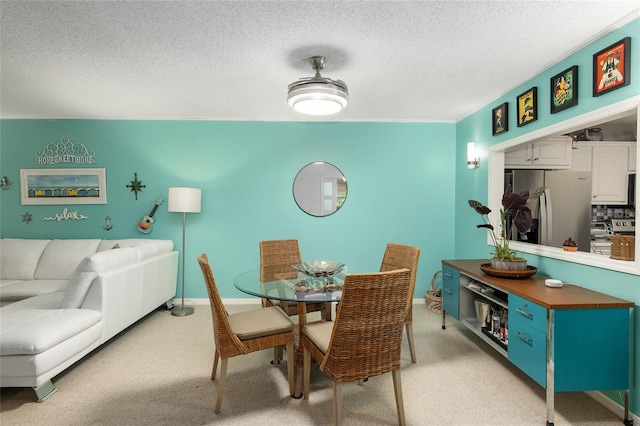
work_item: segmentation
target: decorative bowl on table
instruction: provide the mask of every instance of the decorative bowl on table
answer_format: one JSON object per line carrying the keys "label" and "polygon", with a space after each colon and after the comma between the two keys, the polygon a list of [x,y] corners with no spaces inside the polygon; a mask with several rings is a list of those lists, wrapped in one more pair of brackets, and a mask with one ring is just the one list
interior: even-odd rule
{"label": "decorative bowl on table", "polygon": [[341,272],[345,269],[346,265],[344,264],[333,261],[308,261],[298,264],[291,265],[294,268],[308,276],[313,277],[331,277]]}

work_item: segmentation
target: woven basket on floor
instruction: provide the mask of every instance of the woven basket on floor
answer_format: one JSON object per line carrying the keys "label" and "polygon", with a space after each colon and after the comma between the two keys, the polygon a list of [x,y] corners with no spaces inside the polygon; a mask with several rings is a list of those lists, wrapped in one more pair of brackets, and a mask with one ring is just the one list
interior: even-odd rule
{"label": "woven basket on floor", "polygon": [[435,313],[442,313],[442,302],[441,289],[435,290],[434,286],[435,286],[436,277],[442,271],[437,271],[433,276],[431,282],[430,289],[425,293],[426,305],[429,310]]}

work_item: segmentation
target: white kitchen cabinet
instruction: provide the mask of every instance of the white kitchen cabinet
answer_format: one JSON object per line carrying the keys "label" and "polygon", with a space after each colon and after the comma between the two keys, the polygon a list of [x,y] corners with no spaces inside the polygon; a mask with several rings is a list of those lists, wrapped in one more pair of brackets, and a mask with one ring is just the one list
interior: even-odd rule
{"label": "white kitchen cabinet", "polygon": [[571,158],[571,171],[592,172],[592,146],[587,146],[579,143],[572,149]]}
{"label": "white kitchen cabinet", "polygon": [[520,145],[513,149],[505,152],[505,168],[522,169],[530,168],[535,169],[542,169],[546,168],[553,169],[570,169],[572,160],[571,137],[554,137],[527,144]]}
{"label": "white kitchen cabinet", "polygon": [[592,147],[592,204],[622,205],[627,204],[628,166],[629,144],[616,144],[610,142]]}
{"label": "white kitchen cabinet", "polygon": [[636,173],[637,169],[637,162],[636,164],[637,158],[637,143],[633,143],[629,148],[629,150],[628,169],[629,173]]}

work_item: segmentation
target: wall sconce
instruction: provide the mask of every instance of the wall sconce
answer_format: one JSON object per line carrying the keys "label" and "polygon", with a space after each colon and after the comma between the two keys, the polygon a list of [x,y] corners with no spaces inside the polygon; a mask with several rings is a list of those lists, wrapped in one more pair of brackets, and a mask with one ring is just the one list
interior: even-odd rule
{"label": "wall sconce", "polygon": [[467,167],[470,169],[478,168],[479,166],[479,158],[476,151],[475,142],[468,142],[467,145]]}

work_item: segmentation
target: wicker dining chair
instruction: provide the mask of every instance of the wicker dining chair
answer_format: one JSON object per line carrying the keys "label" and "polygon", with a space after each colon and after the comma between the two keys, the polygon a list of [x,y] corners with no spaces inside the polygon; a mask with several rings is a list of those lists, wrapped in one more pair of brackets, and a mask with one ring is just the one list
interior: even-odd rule
{"label": "wicker dining chair", "polygon": [[337,308],[335,322],[319,322],[308,324],[303,328],[301,340],[303,347],[303,397],[308,400],[311,363],[312,359],[318,363],[321,371],[325,373],[332,379],[334,400],[333,408],[335,425],[341,424],[342,412],[342,382],[359,381],[389,372],[392,373],[399,424],[404,426],[405,420],[400,373],[402,337],[411,277],[411,270],[405,268],[394,271],[359,274],[350,274],[346,276],[342,298]]}
{"label": "wicker dining chair", "polygon": [[[287,239],[283,240],[272,240],[260,241],[259,245],[260,251],[260,281],[263,283],[280,279],[293,279],[297,277],[299,271],[291,265],[302,263],[299,248],[298,240],[294,239]],[[275,306],[279,306],[287,315],[292,316],[298,315],[298,303],[294,302],[263,298],[262,303],[263,307]],[[318,303],[306,303],[306,312],[321,312],[322,319],[331,320],[331,303],[318,302]]]}
{"label": "wicker dining chair", "polygon": [[398,244],[392,243],[388,243],[385,251],[380,269],[381,272],[394,270],[404,268],[411,270],[411,278],[409,292],[409,297],[407,301],[407,311],[405,319],[405,327],[410,350],[412,363],[417,363],[413,333],[412,321],[413,317],[412,313],[413,301],[420,251],[419,247]]}
{"label": "wicker dining chair", "polygon": [[211,380],[215,380],[218,361],[221,359],[220,376],[217,392],[215,407],[215,414],[220,412],[223,393],[226,381],[227,365],[229,358],[265,349],[286,346],[287,358],[287,369],[290,395],[294,394],[294,324],[289,317],[276,307],[246,311],[229,315],[222,302],[207,256],[203,253],[199,255],[197,259],[203,274],[209,296],[213,321],[213,329],[215,345],[215,352]]}

